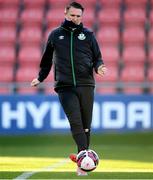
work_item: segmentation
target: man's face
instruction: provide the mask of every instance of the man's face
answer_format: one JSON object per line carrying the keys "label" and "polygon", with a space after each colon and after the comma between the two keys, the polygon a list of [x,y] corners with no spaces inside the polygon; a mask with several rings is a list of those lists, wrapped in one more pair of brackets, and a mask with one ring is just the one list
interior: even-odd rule
{"label": "man's face", "polygon": [[82,13],[83,13],[81,9],[73,8],[75,7],[70,7],[70,8],[65,14],[65,18],[68,20],[73,22],[74,23],[78,25],[81,23],[82,19]]}

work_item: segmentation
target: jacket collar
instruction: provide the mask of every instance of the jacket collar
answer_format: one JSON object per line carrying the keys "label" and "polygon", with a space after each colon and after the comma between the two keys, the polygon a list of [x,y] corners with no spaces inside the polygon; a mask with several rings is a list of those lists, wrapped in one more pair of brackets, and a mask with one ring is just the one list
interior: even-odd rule
{"label": "jacket collar", "polygon": [[77,25],[71,21],[69,21],[65,19],[63,23],[61,24],[61,28],[62,27],[70,31],[81,31],[83,27],[83,24],[81,23],[78,25]]}

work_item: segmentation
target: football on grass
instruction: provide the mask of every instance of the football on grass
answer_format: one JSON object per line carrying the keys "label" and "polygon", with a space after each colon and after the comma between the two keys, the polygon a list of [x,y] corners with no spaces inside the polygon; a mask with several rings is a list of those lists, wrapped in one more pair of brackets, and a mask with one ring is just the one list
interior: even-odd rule
{"label": "football on grass", "polygon": [[88,172],[90,171],[94,171],[92,170],[96,169],[97,166],[99,162],[99,158],[96,152],[92,150],[82,150],[84,151],[80,151],[77,155],[77,163],[78,167],[79,167],[83,170]]}

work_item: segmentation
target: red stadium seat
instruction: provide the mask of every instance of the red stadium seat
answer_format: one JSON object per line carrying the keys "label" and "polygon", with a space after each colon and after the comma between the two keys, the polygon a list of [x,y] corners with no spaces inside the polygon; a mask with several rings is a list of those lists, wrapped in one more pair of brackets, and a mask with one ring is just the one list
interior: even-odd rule
{"label": "red stadium seat", "polygon": [[85,11],[89,8],[93,8],[94,9],[96,5],[96,0],[82,0],[84,1],[80,0],[77,0],[77,2],[83,5],[84,8],[85,6]]}
{"label": "red stadium seat", "polygon": [[105,44],[108,45],[106,44],[111,45],[115,45],[117,46],[119,44],[120,40],[120,36],[118,28],[110,26],[105,26],[101,28],[100,28],[97,33],[97,38],[100,44],[105,45]]}
{"label": "red stadium seat", "polygon": [[118,8],[120,8],[122,1],[123,0],[114,0],[116,1],[112,0],[106,0],[108,1],[104,0],[99,0],[99,5],[103,8],[115,8],[113,7]]}
{"label": "red stadium seat", "polygon": [[144,46],[146,38],[146,37],[145,33],[144,28],[132,26],[133,27],[128,27],[124,29],[123,34],[123,44],[127,46],[128,45],[140,45]]}
{"label": "red stadium seat", "polygon": [[65,6],[71,2],[71,0],[62,0],[58,1],[52,0],[48,0],[48,2],[52,9],[57,8],[57,9],[60,8],[64,9]]}
{"label": "red stadium seat", "polygon": [[13,80],[13,68],[10,64],[10,66],[0,66],[0,71],[2,75],[0,77],[0,82],[6,83],[7,82],[12,82]]}
{"label": "red stadium seat", "polygon": [[137,26],[142,26],[144,27],[147,17],[146,19],[146,13],[144,9],[140,8],[133,8],[131,9],[127,9],[124,13],[124,23],[127,28],[127,26],[131,26],[131,25],[136,27]]}
{"label": "red stadium seat", "polygon": [[38,8],[34,8],[36,9],[26,9],[22,12],[20,20],[21,25],[24,26],[33,26],[31,27],[35,26],[42,27],[43,21],[43,10]]}
{"label": "red stadium seat", "polygon": [[20,0],[0,0],[0,7],[5,8],[12,7],[10,8],[14,7],[12,8],[17,8],[19,6],[20,2]]}
{"label": "red stadium seat", "polygon": [[37,77],[38,71],[38,69],[33,67],[27,66],[29,67],[21,67],[17,70],[16,75],[16,82],[19,83],[20,83],[18,89],[17,87],[17,92],[21,94],[30,94],[37,93],[38,89],[37,87],[32,87],[30,86],[30,82],[31,82],[33,78]]}
{"label": "red stadium seat", "polygon": [[106,25],[113,25],[118,27],[120,22],[120,13],[117,9],[113,8],[106,8],[108,9],[104,9],[99,12],[99,23],[103,25],[101,26]]}
{"label": "red stadium seat", "polygon": [[145,0],[137,0],[139,1],[135,0],[125,0],[124,2],[126,6],[126,7],[131,8],[137,8],[141,7],[142,8],[146,8],[147,2],[149,1]]}
{"label": "red stadium seat", "polygon": [[50,24],[55,27],[62,25],[61,24],[64,20],[64,10],[62,9],[55,9],[48,11],[48,12],[46,16],[48,26],[50,26]]}
{"label": "red stadium seat", "polygon": [[46,0],[23,0],[23,4],[25,7],[26,8],[43,8],[45,6],[46,2]]}
{"label": "red stadium seat", "polygon": [[5,66],[6,65],[13,66],[15,63],[16,57],[15,50],[14,46],[0,46],[0,66]]}
{"label": "red stadium seat", "polygon": [[9,46],[15,45],[16,41],[16,29],[15,29],[12,27],[0,27],[0,46],[11,45]]}
{"label": "red stadium seat", "polygon": [[18,16],[18,10],[15,8],[9,7],[11,8],[0,9],[0,24],[1,28],[3,26],[7,26],[5,25],[10,26],[14,26],[14,28],[17,22]]}
{"label": "red stadium seat", "polygon": [[123,82],[143,82],[145,78],[144,69],[143,65],[142,67],[140,66],[127,66],[125,67],[124,67],[121,73],[120,80]]}
{"label": "red stadium seat", "polygon": [[24,48],[24,46],[20,49],[19,54],[19,58],[18,56],[19,61],[19,65],[22,66],[38,66],[40,62],[41,56],[41,51],[39,47],[25,46]]}
{"label": "red stadium seat", "polygon": [[146,59],[146,56],[145,51],[143,46],[128,46],[126,47],[125,45],[122,56],[123,62],[126,65],[141,65],[143,66]]}
{"label": "red stadium seat", "polygon": [[101,46],[101,49],[100,47],[102,54],[102,58],[103,58],[106,65],[107,66],[117,66],[119,61],[120,61],[120,56],[118,48],[114,46]]}
{"label": "red stadium seat", "polygon": [[[16,82],[29,82],[30,83],[33,78],[37,77],[38,73],[38,68],[36,67],[32,67],[28,66],[26,67],[22,67],[18,68],[18,70],[16,72]],[[29,85],[30,87],[30,84]]]}
{"label": "red stadium seat", "polygon": [[25,27],[27,28],[23,28],[20,33],[19,35],[19,39],[20,45],[41,45],[42,41],[42,32],[40,28],[34,27],[30,28],[32,27]]}

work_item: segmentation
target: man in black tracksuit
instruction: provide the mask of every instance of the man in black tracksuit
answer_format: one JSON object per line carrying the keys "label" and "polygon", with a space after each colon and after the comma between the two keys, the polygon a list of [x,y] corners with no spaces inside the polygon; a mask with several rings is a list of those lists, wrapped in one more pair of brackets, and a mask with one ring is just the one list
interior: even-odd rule
{"label": "man in black tracksuit", "polygon": [[72,134],[78,148],[78,152],[85,149],[88,149],[90,140],[90,129],[91,125],[92,115],[94,96],[94,92],[95,82],[93,76],[93,69],[95,69],[95,72],[102,76],[105,72],[106,69],[102,60],[100,50],[96,40],[92,32],[85,28],[81,22],[83,11],[83,7],[79,4],[74,2],[65,8],[65,20],[60,27],[57,28],[50,33],[46,47],[41,60],[39,76],[31,82],[31,86],[36,86],[45,79],[48,75],[53,64],[54,72],[55,90],[58,94],[60,102],[68,118],[70,125]]}

